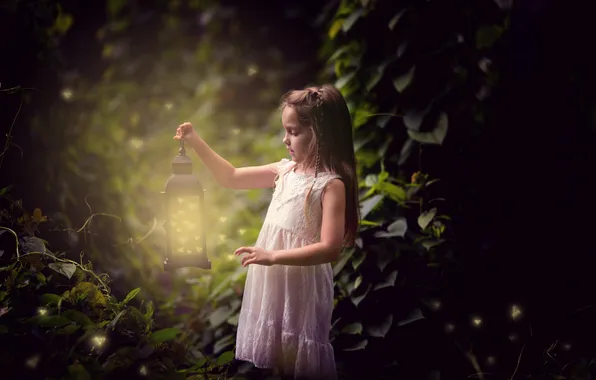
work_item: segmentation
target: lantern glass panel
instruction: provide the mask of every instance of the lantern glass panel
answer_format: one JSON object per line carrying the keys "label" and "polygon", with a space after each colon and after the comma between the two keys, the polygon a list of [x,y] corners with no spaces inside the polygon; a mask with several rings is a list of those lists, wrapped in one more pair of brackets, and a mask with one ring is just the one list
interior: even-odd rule
{"label": "lantern glass panel", "polygon": [[203,250],[201,214],[201,200],[199,196],[174,196],[169,199],[169,218],[171,249],[172,255],[178,256],[202,254]]}

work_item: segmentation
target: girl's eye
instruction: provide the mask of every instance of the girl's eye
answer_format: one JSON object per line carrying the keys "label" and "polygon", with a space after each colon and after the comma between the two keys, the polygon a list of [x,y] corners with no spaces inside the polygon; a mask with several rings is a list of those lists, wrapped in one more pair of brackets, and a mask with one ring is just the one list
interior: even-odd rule
{"label": "girl's eye", "polygon": [[290,134],[293,136],[297,136],[298,134],[299,133],[294,133],[294,132]]}

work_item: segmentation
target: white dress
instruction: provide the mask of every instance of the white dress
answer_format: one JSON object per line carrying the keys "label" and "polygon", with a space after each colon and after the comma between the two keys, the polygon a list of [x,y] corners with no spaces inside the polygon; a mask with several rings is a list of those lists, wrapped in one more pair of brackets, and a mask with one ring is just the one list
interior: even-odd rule
{"label": "white dress", "polygon": [[[238,324],[235,358],[253,363],[256,367],[264,368],[282,367],[284,374],[293,374],[296,379],[336,379],[334,352],[329,340],[334,299],[332,266],[328,263],[314,266],[293,266],[277,265],[271,266],[249,265]],[[321,193],[330,180],[339,176],[333,173],[319,173],[310,195],[309,219],[307,223],[304,210],[306,195],[315,175],[294,173],[294,162],[283,158],[278,164],[279,176],[266,217],[255,246],[268,250],[280,250],[300,247],[319,242],[322,216]]]}

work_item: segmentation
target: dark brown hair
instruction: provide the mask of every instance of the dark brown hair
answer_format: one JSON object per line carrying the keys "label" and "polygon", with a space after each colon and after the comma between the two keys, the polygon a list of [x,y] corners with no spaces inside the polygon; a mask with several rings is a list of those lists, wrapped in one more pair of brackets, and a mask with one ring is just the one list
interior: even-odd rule
{"label": "dark brown hair", "polygon": [[305,212],[308,220],[308,204],[311,192],[318,175],[322,170],[336,173],[340,177],[344,184],[346,192],[346,217],[345,222],[344,245],[353,246],[358,229],[360,219],[358,193],[358,184],[356,170],[356,159],[354,149],[352,123],[348,107],[341,93],[332,85],[326,84],[320,87],[310,87],[303,90],[296,90],[288,92],[282,97],[280,108],[292,107],[295,111],[302,127],[311,128],[313,137],[309,144],[307,157],[304,163],[304,168],[314,168],[315,172],[314,180],[307,194],[305,205]]}

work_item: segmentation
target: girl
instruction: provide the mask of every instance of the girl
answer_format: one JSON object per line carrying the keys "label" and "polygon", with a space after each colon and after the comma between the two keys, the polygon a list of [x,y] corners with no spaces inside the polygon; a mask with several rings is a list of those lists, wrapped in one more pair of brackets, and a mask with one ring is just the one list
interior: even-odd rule
{"label": "girl", "polygon": [[299,379],[336,379],[334,352],[328,339],[334,302],[333,274],[331,262],[337,260],[343,247],[353,244],[359,223],[356,165],[349,110],[340,92],[331,85],[288,92],[281,100],[282,122],[285,133],[283,141],[291,157],[268,165],[236,168],[214,152],[197,134],[190,123],[180,125],[174,138],[186,140],[221,186],[238,189],[275,188],[266,217],[255,246],[238,248],[234,254],[242,256],[242,265],[248,268],[237,333],[236,359],[252,362],[258,368],[277,368],[284,377]]}

